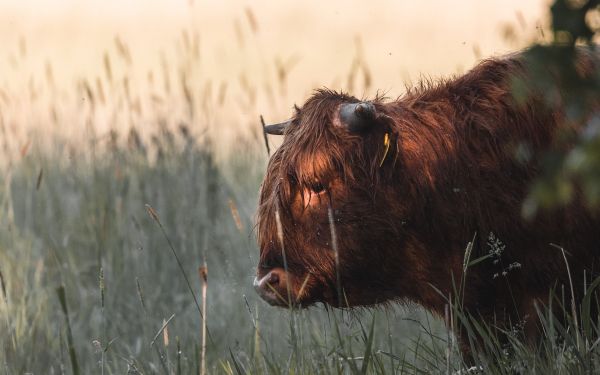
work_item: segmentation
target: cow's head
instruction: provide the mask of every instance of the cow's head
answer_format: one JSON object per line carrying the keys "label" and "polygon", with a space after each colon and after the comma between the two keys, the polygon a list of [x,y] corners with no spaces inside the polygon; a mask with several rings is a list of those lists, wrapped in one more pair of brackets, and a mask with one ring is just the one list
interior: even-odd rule
{"label": "cow's head", "polygon": [[386,115],[384,106],[378,101],[362,102],[353,97],[321,89],[297,110],[290,121],[265,128],[268,133],[284,135],[283,143],[271,158],[261,189],[258,216],[258,240],[261,254],[254,286],[262,298],[273,305],[286,306],[307,306],[319,301],[338,307],[375,304],[394,297],[394,285],[389,284],[390,272],[397,272],[396,261],[387,259],[403,236],[398,232],[401,227],[402,216],[408,204],[397,203],[398,187],[389,183],[398,157],[396,140],[399,135],[394,133],[391,118]]}

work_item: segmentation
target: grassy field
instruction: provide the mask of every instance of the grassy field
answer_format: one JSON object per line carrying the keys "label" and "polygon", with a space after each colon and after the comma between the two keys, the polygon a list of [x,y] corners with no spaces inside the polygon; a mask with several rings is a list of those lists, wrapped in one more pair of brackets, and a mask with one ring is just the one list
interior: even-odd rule
{"label": "grassy field", "polygon": [[[27,75],[24,68],[39,65],[25,37],[16,41],[17,47],[4,70],[13,77],[0,88],[0,374],[199,374],[202,366],[202,279],[198,270],[205,265],[208,272],[206,307],[207,340],[205,365],[207,373],[297,374],[363,373],[434,374],[466,373],[455,337],[446,330],[444,322],[414,306],[397,304],[373,310],[337,311],[318,306],[302,312],[270,308],[251,289],[258,253],[253,232],[258,188],[268,160],[258,120],[260,113],[273,117],[286,116],[294,101],[314,87],[306,70],[290,83],[290,73],[297,62],[294,58],[262,60],[260,44],[252,45],[256,32],[251,8],[246,8],[234,24],[241,58],[260,67],[230,76],[231,82],[210,74],[215,69],[206,64],[197,30],[184,27],[175,43],[174,53],[159,54],[155,66],[139,67],[135,49],[117,35],[102,52],[93,71],[66,79],[59,62],[45,61],[34,74]],[[525,347],[517,326],[509,344],[498,342],[495,333],[467,318],[456,307],[447,321],[465,325],[469,333],[486,339],[473,344],[477,366],[470,373],[478,373],[481,365],[485,373],[592,373],[597,366],[597,328],[589,316],[576,316],[565,327],[542,310],[546,338],[537,348]],[[351,58],[329,77],[324,84],[366,94],[373,93],[391,70],[373,68],[361,38],[351,39]]]}
{"label": "grassy field", "polygon": [[[214,163],[209,145],[196,143],[182,134],[165,131],[155,144],[156,160],[148,161],[148,145],[114,146],[95,156],[93,141],[85,154],[64,155],[61,146],[48,155],[29,152],[10,167],[10,175],[3,175],[0,268],[2,273],[1,340],[4,367],[8,373],[72,373],[71,347],[82,373],[123,373],[127,369],[133,373],[194,373],[198,363],[201,317],[193,298],[199,298],[201,285],[198,269],[206,259],[208,270],[207,320],[209,333],[207,353],[209,371],[235,372],[236,364],[253,372],[288,372],[291,367],[302,373],[313,373],[343,365],[342,357],[359,355],[364,350],[363,333],[374,318],[377,326],[373,349],[393,353],[403,359],[410,343],[422,334],[421,324],[430,324],[439,332],[440,322],[424,323],[422,312],[391,308],[375,312],[354,312],[343,314],[316,309],[294,312],[273,309],[260,301],[251,288],[257,252],[251,232],[253,208],[264,155],[257,155],[249,145],[241,146],[241,157],[230,161],[229,168],[236,170],[229,179]],[[147,212],[146,204],[153,206],[164,231]],[[179,267],[168,241],[172,244],[183,266]],[[196,296],[192,296],[185,279],[186,275]],[[385,365],[399,362],[392,357],[385,360]],[[169,323],[161,333],[165,319]]]}
{"label": "grassy field", "polygon": [[[128,45],[116,37],[114,46],[105,53],[97,76],[79,78],[71,89],[56,83],[50,63],[24,92],[3,88],[0,116],[0,287],[0,373],[69,374],[107,373],[174,374],[198,373],[201,366],[201,280],[198,268],[206,264],[208,270],[206,366],[208,373],[324,373],[368,370],[405,371],[413,364],[425,365],[420,342],[442,347],[434,335],[446,336],[442,323],[413,306],[393,306],[374,311],[329,311],[320,307],[304,311],[288,311],[269,307],[257,297],[251,286],[258,254],[253,233],[257,194],[267,160],[251,85],[230,93],[224,85],[214,89],[210,79],[198,80],[199,57],[190,31],[183,31],[181,50],[140,82],[132,77]],[[223,131],[220,120],[231,124],[236,116],[224,112],[225,94],[256,115],[255,122],[238,133]],[[347,72],[351,80],[364,79],[365,67]],[[281,79],[272,81],[273,90],[281,90],[286,83]],[[26,45],[18,57],[27,61]]]}

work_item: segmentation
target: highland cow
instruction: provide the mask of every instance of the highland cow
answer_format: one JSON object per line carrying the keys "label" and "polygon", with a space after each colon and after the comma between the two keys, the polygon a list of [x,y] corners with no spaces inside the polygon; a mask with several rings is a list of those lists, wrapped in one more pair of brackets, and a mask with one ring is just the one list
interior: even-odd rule
{"label": "highland cow", "polygon": [[[561,209],[538,211],[533,218],[523,219],[522,208],[532,182],[540,175],[539,156],[553,145],[558,128],[564,126],[562,109],[547,110],[542,94],[527,86],[528,72],[521,54],[486,60],[461,77],[411,89],[397,100],[389,101],[379,97],[369,101],[325,89],[317,91],[301,108],[296,107],[291,121],[266,127],[266,133],[284,135],[283,142],[271,158],[261,189],[257,223],[260,257],[254,288],[271,305],[304,307],[321,302],[337,307],[367,306],[400,300],[414,302],[442,316],[455,287],[462,283],[464,308],[473,315],[508,324],[525,323],[525,329],[535,331],[535,303],[548,304],[549,289],[569,285],[569,276],[562,248],[575,284],[575,298],[582,299],[584,276],[588,281],[599,272],[600,220],[578,197]],[[514,100],[511,89],[517,78],[528,90],[525,100]],[[468,260],[482,259],[466,270]],[[516,155],[525,148],[527,157]]]}

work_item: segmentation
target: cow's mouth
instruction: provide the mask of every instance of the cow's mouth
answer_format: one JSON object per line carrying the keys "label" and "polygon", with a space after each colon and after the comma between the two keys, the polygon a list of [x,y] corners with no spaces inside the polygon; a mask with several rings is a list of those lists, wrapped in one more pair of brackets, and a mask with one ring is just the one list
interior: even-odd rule
{"label": "cow's mouth", "polygon": [[307,274],[303,279],[299,287],[295,281],[296,277],[288,272],[281,268],[275,268],[261,276],[261,273],[255,278],[253,284],[256,291],[260,297],[272,306],[287,307],[304,307],[308,305],[303,300],[306,295],[306,288],[311,274]]}

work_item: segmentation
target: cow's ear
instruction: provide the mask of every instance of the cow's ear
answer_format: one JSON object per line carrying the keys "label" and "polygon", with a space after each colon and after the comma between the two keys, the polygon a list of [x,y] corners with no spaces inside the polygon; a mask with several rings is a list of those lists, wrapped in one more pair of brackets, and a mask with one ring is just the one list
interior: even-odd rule
{"label": "cow's ear", "polygon": [[351,133],[361,133],[366,131],[376,122],[377,114],[375,106],[370,102],[359,102],[357,103],[345,103],[340,106],[339,115],[342,125],[346,127]]}

